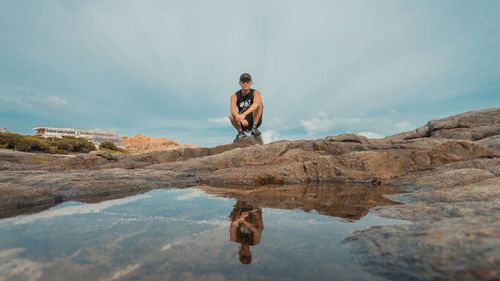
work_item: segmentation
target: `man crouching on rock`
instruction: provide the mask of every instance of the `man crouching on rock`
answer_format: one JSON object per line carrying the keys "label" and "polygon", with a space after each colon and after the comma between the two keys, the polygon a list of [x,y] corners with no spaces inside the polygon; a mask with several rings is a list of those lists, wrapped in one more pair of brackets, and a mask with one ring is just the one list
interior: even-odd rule
{"label": "man crouching on rock", "polygon": [[262,134],[258,129],[262,123],[263,107],[260,91],[250,88],[252,85],[252,79],[249,73],[242,73],[238,82],[242,89],[233,94],[230,99],[230,119],[232,124],[238,133],[234,142],[235,142],[239,139],[246,137],[245,131],[251,131],[252,136],[258,136]]}

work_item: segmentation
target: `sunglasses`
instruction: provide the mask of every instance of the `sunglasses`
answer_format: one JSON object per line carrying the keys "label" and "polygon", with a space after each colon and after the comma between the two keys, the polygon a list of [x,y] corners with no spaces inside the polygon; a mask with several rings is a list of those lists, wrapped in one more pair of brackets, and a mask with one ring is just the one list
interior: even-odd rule
{"label": "sunglasses", "polygon": [[249,79],[243,79],[239,81],[242,83],[248,83],[252,81]]}

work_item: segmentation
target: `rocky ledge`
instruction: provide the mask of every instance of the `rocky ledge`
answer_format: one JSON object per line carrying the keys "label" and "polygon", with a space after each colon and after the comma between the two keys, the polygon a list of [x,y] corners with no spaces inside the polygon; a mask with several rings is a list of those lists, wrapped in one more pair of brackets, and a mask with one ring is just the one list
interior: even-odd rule
{"label": "rocky ledge", "polygon": [[407,193],[388,196],[405,204],[376,207],[370,211],[383,216],[408,220],[411,224],[377,227],[356,233],[346,241],[352,248],[358,259],[368,270],[399,280],[500,280],[500,113],[499,108],[469,112],[430,122],[416,130],[380,139],[370,139],[350,133],[317,140],[280,141],[265,145],[257,145],[262,141],[249,137],[238,143],[210,148],[186,148],[133,155],[115,155],[100,153],[67,157],[6,151],[0,151],[0,215],[4,217],[49,206],[67,200],[90,201],[103,196],[115,197],[161,187],[181,187],[205,185],[238,189],[289,184],[310,185],[329,183],[364,183],[400,186]]}

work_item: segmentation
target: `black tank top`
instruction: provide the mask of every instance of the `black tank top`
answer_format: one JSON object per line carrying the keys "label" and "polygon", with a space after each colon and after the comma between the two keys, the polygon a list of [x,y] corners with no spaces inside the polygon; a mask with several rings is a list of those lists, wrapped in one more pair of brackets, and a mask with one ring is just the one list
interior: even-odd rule
{"label": "black tank top", "polygon": [[240,90],[235,93],[237,98],[237,102],[238,112],[241,113],[245,111],[247,109],[253,104],[254,96],[254,89],[250,89],[250,91],[245,97],[243,94],[241,90]]}

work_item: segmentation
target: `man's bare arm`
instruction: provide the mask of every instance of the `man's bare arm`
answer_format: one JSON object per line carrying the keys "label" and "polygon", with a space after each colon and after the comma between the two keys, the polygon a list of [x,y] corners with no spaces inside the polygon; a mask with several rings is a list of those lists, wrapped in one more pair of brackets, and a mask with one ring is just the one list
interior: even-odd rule
{"label": "man's bare arm", "polygon": [[236,225],[232,223],[231,222],[229,232],[230,236],[230,240],[236,242],[237,236],[237,223]]}
{"label": "man's bare arm", "polygon": [[235,94],[233,94],[230,99],[230,111],[232,115],[236,117],[239,114],[237,110],[237,98]]}
{"label": "man's bare arm", "polygon": [[257,109],[261,104],[262,103],[261,96],[259,91],[255,90],[254,95],[254,101],[252,105],[242,114],[247,115],[251,113]]}

